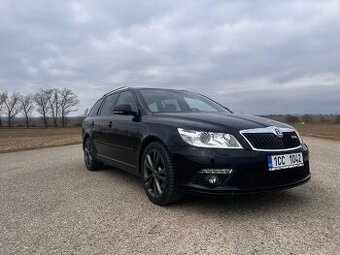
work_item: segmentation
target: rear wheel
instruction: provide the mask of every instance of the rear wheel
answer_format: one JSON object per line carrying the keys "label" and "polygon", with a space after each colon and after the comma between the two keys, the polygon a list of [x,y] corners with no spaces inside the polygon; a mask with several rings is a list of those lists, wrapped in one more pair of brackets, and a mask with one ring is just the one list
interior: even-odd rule
{"label": "rear wheel", "polygon": [[152,202],[158,205],[165,205],[173,203],[179,201],[181,198],[181,193],[179,189],[178,184],[176,180],[175,172],[172,161],[171,156],[163,145],[157,142],[153,142],[148,145],[144,151],[142,158],[141,166],[143,183],[144,188],[147,195]]}
{"label": "rear wheel", "polygon": [[88,137],[89,138],[86,138],[84,145],[84,159],[86,167],[88,170],[93,171],[98,170],[103,168],[103,163],[94,158],[95,152],[95,148],[94,148],[92,140]]}

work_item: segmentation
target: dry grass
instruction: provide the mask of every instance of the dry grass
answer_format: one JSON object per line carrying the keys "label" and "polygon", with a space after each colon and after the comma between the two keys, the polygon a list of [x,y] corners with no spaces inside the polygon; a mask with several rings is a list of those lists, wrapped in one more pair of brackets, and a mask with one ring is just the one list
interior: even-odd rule
{"label": "dry grass", "polygon": [[301,135],[306,136],[317,137],[327,139],[336,140],[340,140],[340,124],[297,124],[293,126],[298,130]]}
{"label": "dry grass", "polygon": [[[3,128],[0,129],[0,153],[6,152],[40,148],[67,145],[81,143],[81,130],[78,126],[77,128],[32,128],[28,129],[22,128],[15,128],[11,129]],[[298,124],[293,126],[295,126],[302,136],[309,136],[335,140],[340,140],[340,124]]]}
{"label": "dry grass", "polygon": [[32,128],[28,129],[22,128],[15,128],[11,129],[3,128],[0,129],[0,153],[14,151],[47,147],[51,147],[65,145],[75,144],[81,142],[81,130],[78,126],[77,128]]}

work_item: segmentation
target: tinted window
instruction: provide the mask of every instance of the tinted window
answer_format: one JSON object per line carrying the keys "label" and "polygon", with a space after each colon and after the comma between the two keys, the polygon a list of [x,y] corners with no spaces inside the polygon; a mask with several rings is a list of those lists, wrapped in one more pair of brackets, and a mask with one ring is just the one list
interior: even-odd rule
{"label": "tinted window", "polygon": [[195,93],[184,91],[167,90],[155,89],[141,89],[140,91],[143,98],[148,108],[152,112],[226,112],[227,110],[219,105],[213,101],[207,98]]}
{"label": "tinted window", "polygon": [[162,106],[162,109],[166,110],[164,111],[176,112],[180,111],[180,108],[178,100],[172,99],[163,99],[165,100],[161,100],[160,102]]}
{"label": "tinted window", "polygon": [[100,114],[101,115],[113,115],[113,111],[116,104],[117,98],[118,98],[118,94],[113,94],[109,96],[108,96],[105,101],[101,109]]}
{"label": "tinted window", "polygon": [[118,106],[119,105],[129,104],[131,106],[132,110],[137,111],[137,107],[136,104],[135,99],[132,93],[128,91],[123,91],[125,92],[121,92],[120,94],[116,105]]}
{"label": "tinted window", "polygon": [[100,100],[93,106],[88,115],[89,116],[93,116],[97,115],[99,109],[101,104],[103,101],[103,99]]}
{"label": "tinted window", "polygon": [[158,110],[157,104],[156,103],[152,103],[148,105],[148,108],[151,110],[149,111],[155,112],[159,111]]}
{"label": "tinted window", "polygon": [[191,111],[209,112],[217,112],[217,109],[213,107],[207,103],[201,100],[195,99],[197,98],[192,98],[184,97],[184,99],[188,105]]}

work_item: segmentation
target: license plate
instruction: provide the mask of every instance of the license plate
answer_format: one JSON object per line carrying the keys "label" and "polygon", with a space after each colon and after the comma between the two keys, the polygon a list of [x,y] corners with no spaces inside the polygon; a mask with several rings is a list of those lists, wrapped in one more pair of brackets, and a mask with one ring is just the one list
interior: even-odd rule
{"label": "license plate", "polygon": [[267,156],[269,171],[274,171],[283,169],[299,167],[304,166],[303,157],[302,153],[295,153],[291,154],[273,155],[271,155]]}

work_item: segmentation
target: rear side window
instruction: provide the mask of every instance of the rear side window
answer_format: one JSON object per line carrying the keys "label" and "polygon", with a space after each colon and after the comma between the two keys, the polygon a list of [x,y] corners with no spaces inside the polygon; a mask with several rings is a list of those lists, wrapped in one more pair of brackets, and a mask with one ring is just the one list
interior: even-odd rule
{"label": "rear side window", "polygon": [[89,113],[88,116],[96,116],[101,105],[103,101],[103,99],[100,99],[92,108]]}
{"label": "rear side window", "polygon": [[109,96],[108,96],[105,101],[101,109],[100,114],[101,115],[113,115],[113,111],[117,101],[118,95],[119,94],[113,94]]}
{"label": "rear side window", "polygon": [[132,110],[137,111],[137,107],[135,99],[132,93],[128,91],[123,91],[125,92],[121,92],[116,105],[118,106],[119,105],[129,104],[131,106]]}

